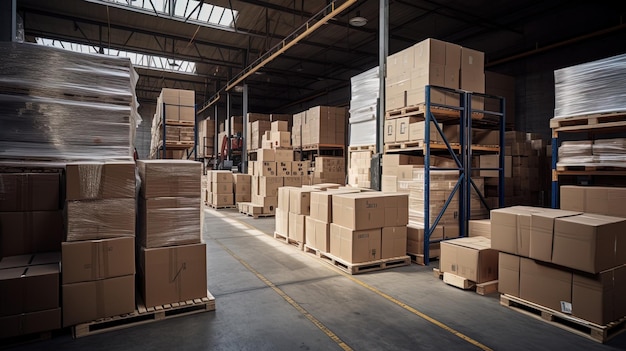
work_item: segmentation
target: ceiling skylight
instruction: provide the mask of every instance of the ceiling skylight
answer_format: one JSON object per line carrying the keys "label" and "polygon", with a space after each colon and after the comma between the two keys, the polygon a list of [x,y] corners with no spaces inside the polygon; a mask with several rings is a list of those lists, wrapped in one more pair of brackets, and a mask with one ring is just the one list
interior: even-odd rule
{"label": "ceiling skylight", "polygon": [[140,67],[159,70],[195,74],[196,72],[196,67],[194,62],[172,59],[164,57],[133,52],[121,50],[102,48],[95,46],[80,44],[57,40],[37,37],[36,42],[41,45],[51,46],[77,52],[96,54],[101,53],[112,56],[125,57],[129,58],[133,65]]}
{"label": "ceiling skylight", "polygon": [[189,22],[200,25],[233,28],[238,15],[238,11],[222,7],[209,4],[201,0],[100,0],[85,0],[90,2],[117,7],[129,10],[152,14],[159,17],[167,17],[185,22]]}

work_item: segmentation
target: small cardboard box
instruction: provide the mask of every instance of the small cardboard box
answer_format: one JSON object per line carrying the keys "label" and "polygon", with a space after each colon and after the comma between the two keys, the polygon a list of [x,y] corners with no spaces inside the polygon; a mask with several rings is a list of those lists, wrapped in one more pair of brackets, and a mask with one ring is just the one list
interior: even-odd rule
{"label": "small cardboard box", "polygon": [[59,264],[51,264],[21,267],[4,269],[0,270],[0,316],[9,316],[57,308],[59,307],[59,277],[60,273]]}
{"label": "small cardboard box", "polygon": [[344,189],[340,190],[336,189],[324,191],[314,192],[310,193],[310,217],[320,221],[328,223],[332,223],[332,195],[351,193],[356,193],[361,192],[357,189]]}
{"label": "small cardboard box", "polygon": [[257,172],[259,176],[270,177],[276,177],[277,163],[273,161],[267,161],[261,163],[258,172]]}
{"label": "small cardboard box", "polygon": [[101,240],[92,240],[62,243],[62,265],[63,269],[62,280],[62,284],[65,284],[104,279],[114,277],[135,274],[135,239],[127,237],[121,237]]}
{"label": "small cardboard box", "polygon": [[228,194],[220,194],[210,193],[212,194],[211,199],[212,199],[211,204],[217,207],[228,206],[230,206],[234,205],[234,197],[232,193]]}
{"label": "small cardboard box", "polygon": [[234,181],[232,172],[223,170],[211,170],[213,171],[209,171],[211,175],[211,183],[231,183]]}
{"label": "small cardboard box", "polygon": [[306,233],[305,237],[307,245],[311,247],[319,250],[326,253],[330,251],[330,223],[320,221],[316,219],[306,215],[305,231]]}
{"label": "small cardboard box", "polygon": [[262,176],[258,178],[259,184],[259,190],[258,195],[265,197],[278,197],[278,189],[283,186],[283,177],[264,177]]}
{"label": "small cardboard box", "polygon": [[381,228],[361,230],[354,230],[332,223],[330,226],[330,250],[331,254],[350,263],[360,263],[381,260]]}
{"label": "small cardboard box", "polygon": [[211,192],[215,194],[233,194],[234,190],[234,185],[232,181],[230,182],[213,182],[212,184],[212,188]]}
{"label": "small cardboard box", "polygon": [[477,283],[482,283],[498,279],[498,251],[491,248],[491,240],[481,237],[474,237],[472,238],[462,238],[449,240],[441,242],[441,246],[440,269],[444,272],[448,272]]}
{"label": "small cardboard box", "polygon": [[97,319],[116,316],[133,312],[135,309],[135,274],[125,276],[63,285],[62,290],[63,326],[66,327],[76,325],[81,323],[93,321]]}
{"label": "small cardboard box", "polygon": [[60,209],[59,195],[60,189],[60,173],[2,173],[0,176],[0,183],[2,187],[2,196],[0,196],[0,211],[4,212],[23,211],[50,211]]}
{"label": "small cardboard box", "polygon": [[275,156],[275,150],[271,149],[259,149],[255,152],[257,157],[256,161],[261,162],[269,162],[276,161]]}
{"label": "small cardboard box", "polygon": [[298,188],[290,190],[290,198],[289,211],[295,214],[310,215],[310,193],[316,190],[309,188]]}
{"label": "small cardboard box", "polygon": [[202,298],[207,296],[207,277],[206,254],[206,244],[200,244],[186,245],[149,249],[141,247],[139,255],[140,279],[140,286],[146,307],[150,307]]}

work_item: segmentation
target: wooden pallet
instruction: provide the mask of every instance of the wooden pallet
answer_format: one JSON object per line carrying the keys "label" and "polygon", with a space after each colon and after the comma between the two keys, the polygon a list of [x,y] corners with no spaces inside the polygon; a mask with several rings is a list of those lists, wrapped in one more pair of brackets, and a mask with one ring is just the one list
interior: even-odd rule
{"label": "wooden pallet", "polygon": [[128,314],[106,318],[86,323],[79,324],[72,327],[72,333],[74,338],[78,338],[126,328],[167,319],[216,310],[215,299],[207,290],[207,297],[175,303],[152,307],[145,307],[143,301],[138,300],[137,309],[133,312]]}
{"label": "wooden pallet", "polygon": [[363,151],[370,151],[375,152],[376,150],[376,146],[374,145],[364,145],[360,146],[349,146],[349,150],[350,152]]}
{"label": "wooden pallet", "polygon": [[328,149],[345,149],[345,146],[341,144],[321,144],[316,144],[304,145],[300,148],[303,150],[309,150]]}
{"label": "wooden pallet", "polygon": [[255,219],[267,217],[274,217],[275,215],[276,214],[266,213],[249,213],[245,211],[241,211],[241,209],[239,212],[250,217],[252,217]]}
{"label": "wooden pallet", "polygon": [[367,272],[376,271],[410,265],[411,263],[409,256],[396,257],[360,263],[351,263],[335,256],[329,253],[323,252],[317,249],[309,247],[305,245],[305,252],[313,253],[323,261],[341,270],[346,273],[353,275]]}
{"label": "wooden pallet", "polygon": [[277,232],[274,232],[274,238],[289,245],[295,246],[299,250],[303,250],[304,248],[304,243],[302,242],[297,241],[284,235]]}
{"label": "wooden pallet", "polygon": [[[166,140],[165,145],[167,151],[167,149],[174,150],[182,150],[195,147],[194,146],[194,142],[192,141],[174,141]],[[158,144],[159,149],[163,147],[163,143],[161,140]]]}
{"label": "wooden pallet", "polygon": [[210,207],[214,209],[225,209],[236,208],[236,206],[234,205],[220,205],[220,206],[208,203],[204,203],[209,207]]}
{"label": "wooden pallet", "polygon": [[195,122],[193,121],[186,121],[176,120],[166,119],[165,121],[166,125],[174,126],[178,126],[189,127],[189,126],[193,127],[195,124]]}
{"label": "wooden pallet", "polygon": [[511,295],[503,294],[500,297],[500,304],[513,310],[543,321],[557,327],[570,332],[601,343],[605,343],[614,337],[626,331],[626,316],[620,319],[605,325],[600,325],[560,312],[551,309]]}
{"label": "wooden pallet", "polygon": [[598,128],[621,127],[626,126],[626,111],[621,111],[617,112],[601,113],[577,116],[554,118],[550,120],[550,128],[556,131],[577,130],[582,130],[592,128]]}
{"label": "wooden pallet", "polygon": [[[387,111],[385,114],[385,119],[393,119],[405,117],[424,117],[426,110],[426,104],[418,104]],[[454,119],[460,119],[460,110],[435,106],[430,106],[431,113],[440,121]],[[478,120],[483,118],[485,114],[478,112],[472,112],[472,119]]]}
{"label": "wooden pallet", "polygon": [[[423,254],[407,253],[407,255],[411,258],[411,262],[421,265],[425,265],[424,255]],[[438,255],[433,257],[434,256],[429,257],[429,259],[431,262],[439,259],[439,256]]]}
{"label": "wooden pallet", "polygon": [[562,172],[572,171],[576,172],[583,171],[591,172],[598,171],[608,171],[606,172],[615,171],[626,171],[626,162],[623,167],[607,166],[596,165],[598,166],[587,166],[589,165],[573,166],[557,165],[556,170]]}
{"label": "wooden pallet", "polygon": [[385,143],[384,148],[385,152],[389,151],[398,150],[403,150],[408,151],[416,149],[423,150],[425,146],[425,144],[424,140],[418,140],[416,141],[409,141],[398,143]]}
{"label": "wooden pallet", "polygon": [[498,292],[498,280],[491,281],[482,283],[476,283],[466,278],[461,277],[447,272],[441,272],[438,268],[434,268],[433,271],[435,277],[443,280],[446,284],[451,285],[464,290],[471,290],[475,291],[478,295],[486,295]]}

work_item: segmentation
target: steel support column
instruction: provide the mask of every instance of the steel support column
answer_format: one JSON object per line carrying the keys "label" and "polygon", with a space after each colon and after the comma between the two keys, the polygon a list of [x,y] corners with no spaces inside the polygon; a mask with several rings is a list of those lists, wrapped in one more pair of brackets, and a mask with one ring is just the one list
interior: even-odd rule
{"label": "steel support column", "polygon": [[247,173],[247,142],[248,142],[247,138],[248,132],[247,134],[248,122],[248,85],[244,83],[243,86],[243,103],[242,101],[243,107],[242,115],[243,123],[243,132],[242,139],[243,141],[241,146],[242,150],[241,155],[241,166],[240,173]]}
{"label": "steel support column", "polygon": [[389,0],[380,0],[379,27],[379,74],[380,78],[379,85],[379,99],[377,115],[377,134],[376,149],[377,153],[382,154],[384,150],[384,132],[385,102],[386,67],[386,61],[388,54],[388,32]]}
{"label": "steel support column", "polygon": [[0,41],[15,41],[16,35],[16,25],[17,21],[16,10],[16,0],[9,0],[7,1],[0,1]]}

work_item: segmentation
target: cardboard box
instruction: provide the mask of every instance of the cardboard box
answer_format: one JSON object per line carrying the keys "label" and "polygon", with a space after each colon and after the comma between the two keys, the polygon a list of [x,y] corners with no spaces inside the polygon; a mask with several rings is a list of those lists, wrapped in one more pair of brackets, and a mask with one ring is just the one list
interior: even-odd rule
{"label": "cardboard box", "polygon": [[251,194],[251,176],[247,174],[233,174],[233,189],[234,193],[238,195]]}
{"label": "cardboard box", "polygon": [[66,327],[103,318],[110,317],[133,312],[135,309],[135,274],[125,276],[63,285],[62,290],[63,326]]}
{"label": "cardboard box", "polygon": [[146,307],[150,307],[202,298],[207,296],[206,244],[187,245],[148,249],[141,246],[139,263],[140,271],[140,286]]}
{"label": "cardboard box", "polygon": [[283,186],[285,187],[280,187],[278,190],[277,203],[277,207],[281,210],[285,212],[290,212],[290,191],[293,189],[299,189],[299,188],[287,186]]}
{"label": "cardboard box", "polygon": [[502,252],[500,251],[498,261],[498,292],[514,296],[519,298],[520,284],[520,257]]}
{"label": "cardboard box", "polygon": [[[384,222],[384,227],[388,227],[405,226],[408,224],[408,194],[393,193],[385,194],[386,199],[385,199]],[[376,196],[379,194],[371,193],[370,197],[371,196]]]}
{"label": "cardboard box", "polygon": [[230,194],[219,194],[211,193],[211,204],[214,206],[219,207],[230,206],[234,205],[234,197],[232,193]]}
{"label": "cardboard box", "polygon": [[[469,220],[469,237],[481,236],[491,239],[491,223],[490,219],[482,219],[480,220]],[[531,246],[532,244],[532,238],[531,240]]]}
{"label": "cardboard box", "polygon": [[415,44],[412,48],[413,50],[414,60],[413,67],[415,67],[432,64],[446,65],[446,43],[443,41],[429,38]]}
{"label": "cardboard box", "polygon": [[58,263],[51,264],[12,268],[0,270],[0,316],[8,316],[57,308],[59,307],[59,276],[60,272]]}
{"label": "cardboard box", "polygon": [[326,253],[330,252],[330,223],[318,220],[309,216],[306,216],[305,231],[306,234],[305,237],[307,245],[314,248]]}
{"label": "cardboard box", "polygon": [[61,211],[33,211],[31,212],[0,212],[0,257],[11,256],[26,254],[37,252],[56,251],[60,251],[61,244],[64,232],[63,225],[63,216]]}
{"label": "cardboard box", "polygon": [[301,214],[297,214],[289,212],[288,216],[289,220],[289,230],[288,237],[298,242],[305,243],[305,224],[306,226],[305,218],[306,216]]}
{"label": "cardboard box", "polygon": [[295,187],[301,187],[302,185],[302,176],[286,176],[288,177],[283,177],[283,182],[284,186]]}
{"label": "cardboard box", "polygon": [[623,297],[626,290],[626,266],[621,266],[592,276],[574,273],[573,277],[572,298],[572,314],[576,317],[601,325],[606,325],[622,318],[626,313],[626,303],[624,303]]}
{"label": "cardboard box", "polygon": [[385,226],[385,210],[386,196],[381,196],[379,192],[373,196],[366,193],[356,193],[352,194],[339,194],[332,197],[333,205],[332,203],[333,222],[341,226],[355,230],[360,230],[376,228],[381,228]]}
{"label": "cardboard box", "polygon": [[392,169],[395,167],[402,165],[423,165],[424,161],[423,157],[419,156],[413,156],[401,154],[383,154],[383,171],[386,167],[388,169]]}
{"label": "cardboard box", "polygon": [[[499,155],[480,155],[479,158],[480,168],[499,168]],[[507,179],[512,177],[512,160],[511,156],[504,156],[504,175]],[[479,177],[499,177],[499,170],[479,170]]]}
{"label": "cardboard box", "polygon": [[286,177],[291,176],[292,172],[292,163],[294,162],[277,162],[277,176],[280,177]]}
{"label": "cardboard box", "polygon": [[330,226],[330,253],[333,255],[350,263],[361,263],[379,260],[381,257],[381,228],[361,230],[354,230],[332,223]]}
{"label": "cardboard box", "polygon": [[275,177],[276,175],[276,171],[277,167],[276,166],[276,162],[268,161],[270,162],[262,162],[258,171],[259,172],[257,172],[259,176],[270,177]]}
{"label": "cardboard box", "polygon": [[531,218],[530,243],[530,248],[528,257],[546,262],[552,262],[553,245],[555,229],[555,223],[559,217],[560,218],[579,215],[581,212],[558,210],[551,210],[547,212],[532,213]]}
{"label": "cardboard box", "polygon": [[6,338],[43,332],[56,330],[61,328],[61,307],[47,310],[26,313],[4,317],[0,317],[0,338]]}
{"label": "cardboard box", "polygon": [[61,260],[61,252],[47,252],[45,253],[38,253],[4,257],[0,261],[0,269],[16,268],[30,266],[45,264],[58,264]]}
{"label": "cardboard box", "polygon": [[568,306],[571,310],[572,296],[572,283],[573,275],[571,271],[562,270],[552,265],[541,264],[537,261],[521,257],[520,262],[520,298],[536,303],[554,310],[563,312],[568,310],[561,308]]}
{"label": "cardboard box", "polygon": [[292,175],[295,176],[303,176],[307,175],[309,170],[311,167],[311,162],[309,161],[293,161],[292,164]]}
{"label": "cardboard box", "polygon": [[[272,131],[270,137],[270,139],[272,142],[273,147],[277,148],[284,147],[291,147],[291,133],[287,131]],[[277,122],[281,122],[283,121],[279,121]]]}
{"label": "cardboard box", "polygon": [[580,215],[560,218],[556,219],[554,225],[554,236],[552,258],[552,262],[559,265],[591,273],[597,273],[626,263],[626,240],[620,238],[626,231],[626,218],[614,217],[585,213]]}
{"label": "cardboard box", "polygon": [[262,176],[258,178],[259,184],[259,190],[258,195],[265,197],[278,197],[278,188],[283,186],[283,177],[264,177]]}
{"label": "cardboard box", "polygon": [[320,221],[328,223],[332,223],[332,199],[333,195],[351,193],[356,193],[361,192],[357,189],[332,189],[332,190],[313,192],[310,193],[310,217]]}
{"label": "cardboard box", "polygon": [[235,194],[235,200],[234,200],[236,204],[244,202],[251,202],[252,195],[249,193],[245,194]]}
{"label": "cardboard box", "polygon": [[65,168],[65,200],[86,200],[124,198],[135,198],[135,192],[136,183],[135,174],[135,162],[129,161],[109,161],[105,162],[93,162],[71,163],[67,164]]}
{"label": "cardboard box", "polygon": [[194,161],[182,160],[138,160],[137,163],[139,173],[141,180],[141,188],[140,193],[143,198],[176,196],[196,196],[200,193],[202,170],[202,163]]}
{"label": "cardboard box", "polygon": [[212,184],[212,188],[211,192],[215,194],[233,194],[234,190],[234,185],[232,181],[230,182],[213,182]]}
{"label": "cardboard box", "polygon": [[410,130],[411,124],[415,123],[419,120],[414,117],[404,117],[395,119],[395,141],[398,142],[408,141],[412,139],[410,139]]}
{"label": "cardboard box", "polygon": [[179,104],[182,106],[194,107],[195,105],[195,91],[191,90],[185,90],[181,89],[177,92],[179,92]]}
{"label": "cardboard box", "polygon": [[[131,237],[135,237],[135,212],[136,204],[134,198],[120,198],[118,199],[86,200],[70,201],[66,202],[66,241],[72,241],[110,238],[124,236]],[[200,194],[199,187],[196,196]]]}
{"label": "cardboard box", "polygon": [[289,212],[281,209],[282,208],[277,208],[275,212],[275,231],[279,234],[286,237],[289,237]]}
{"label": "cardboard box", "polygon": [[65,284],[96,280],[135,274],[135,241],[133,238],[121,237],[101,240],[92,240],[73,242],[66,242],[62,243],[62,260],[61,264],[63,269],[62,280],[62,284]]}
{"label": "cardboard box", "polygon": [[[201,202],[200,197],[165,197],[161,198],[146,199],[139,201],[140,216],[140,230],[137,234],[137,243],[147,248],[166,246],[199,243],[201,236],[200,218],[201,216]],[[233,193],[224,194],[224,197],[232,199]],[[213,193],[213,197],[220,199],[222,194]]]}
{"label": "cardboard box", "polygon": [[275,150],[271,149],[260,149],[256,151],[256,161],[261,162],[269,162],[276,161],[275,156]]}
{"label": "cardboard box", "polygon": [[2,191],[0,198],[0,212],[47,211],[59,210],[60,206],[59,198],[60,186],[60,173],[0,173],[0,183]]}
{"label": "cardboard box", "polygon": [[481,237],[475,237],[471,238],[462,238],[449,240],[441,242],[441,247],[440,268],[442,272],[448,272],[467,279],[476,283],[482,283],[498,279],[498,251],[491,248],[491,240]]}
{"label": "cardboard box", "polygon": [[274,132],[289,132],[289,122],[285,120],[277,120],[271,122],[271,131]]}
{"label": "cardboard box", "polygon": [[293,149],[276,149],[275,151],[274,149],[275,155],[275,161],[280,162],[290,162],[294,161]]}
{"label": "cardboard box", "polygon": [[289,211],[295,214],[310,215],[310,194],[316,190],[308,188],[297,188],[290,190],[290,198]]}
{"label": "cardboard box", "polygon": [[385,119],[384,132],[384,143],[392,143],[396,141],[395,139],[396,135],[395,129],[396,127],[396,120],[394,119],[387,119],[386,121]]}
{"label": "cardboard box", "polygon": [[164,88],[163,87],[159,96],[159,99],[162,103],[174,105],[179,105],[180,103],[180,94],[178,89]]}
{"label": "cardboard box", "polygon": [[623,206],[626,200],[626,188],[618,187],[561,186],[560,189],[560,199],[561,209],[606,215],[618,217],[626,217],[626,206]]}
{"label": "cardboard box", "polygon": [[211,170],[209,172],[211,176],[211,183],[233,183],[234,179],[233,178],[233,173],[229,171],[221,170]]}
{"label": "cardboard box", "polygon": [[275,210],[277,206],[278,202],[278,198],[276,197],[265,197],[258,195],[254,195],[253,193],[252,198],[252,202],[257,205],[259,205],[263,207],[263,214],[275,214]]}
{"label": "cardboard box", "polygon": [[406,256],[407,250],[407,226],[399,226],[397,227],[386,227],[382,228],[381,235],[381,259],[390,258],[394,258]]}
{"label": "cardboard box", "polygon": [[539,213],[549,211],[550,209],[522,206],[515,206],[511,207],[491,210],[491,240],[492,248],[501,251],[521,256],[528,257],[530,254],[530,237],[531,215],[534,213]]}

